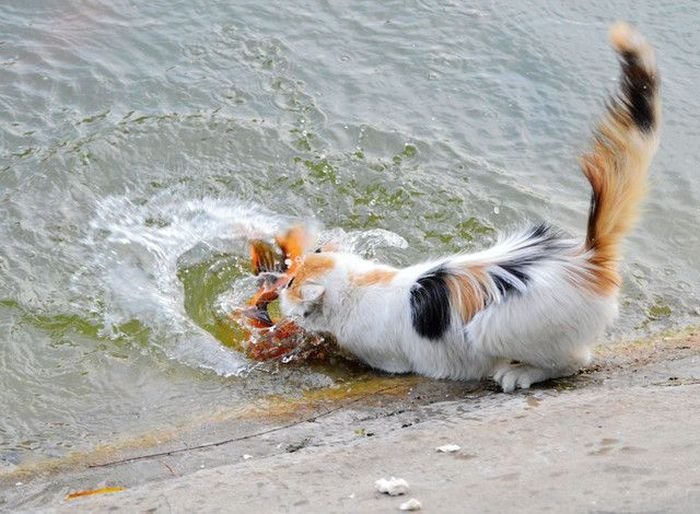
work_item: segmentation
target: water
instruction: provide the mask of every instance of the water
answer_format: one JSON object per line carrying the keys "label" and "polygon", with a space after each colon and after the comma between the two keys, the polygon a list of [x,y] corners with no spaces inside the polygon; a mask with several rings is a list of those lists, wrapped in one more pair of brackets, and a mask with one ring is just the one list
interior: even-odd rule
{"label": "water", "polygon": [[232,348],[224,312],[251,292],[245,239],[252,231],[269,235],[297,219],[313,222],[361,253],[399,265],[447,252],[475,249],[494,241],[495,233],[530,221],[551,220],[573,235],[584,231],[589,190],[575,163],[602,108],[603,93],[614,88],[618,68],[605,40],[608,23],[623,18],[638,24],[657,48],[663,76],[664,123],[662,147],[653,166],[651,192],[641,224],[626,242],[621,318],[607,339],[632,338],[698,321],[700,193],[697,178],[700,67],[694,50],[700,46],[700,5],[695,2],[619,2],[614,12],[606,1],[567,6],[554,3],[431,2],[425,1],[336,4],[156,1],[143,3],[8,1],[0,9],[0,472],[39,457],[59,457],[206,411],[213,405],[238,405],[270,393],[287,395],[332,384],[350,371],[291,367],[276,374],[250,369],[250,363]]}

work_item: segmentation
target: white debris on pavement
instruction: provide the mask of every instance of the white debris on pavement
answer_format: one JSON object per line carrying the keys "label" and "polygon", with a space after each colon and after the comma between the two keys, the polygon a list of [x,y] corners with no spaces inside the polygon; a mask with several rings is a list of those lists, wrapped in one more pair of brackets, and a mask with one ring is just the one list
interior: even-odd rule
{"label": "white debris on pavement", "polygon": [[435,448],[437,452],[446,453],[453,453],[458,451],[462,448],[460,446],[453,444],[449,444],[441,446]]}
{"label": "white debris on pavement", "polygon": [[406,494],[409,490],[409,486],[405,479],[392,477],[389,479],[381,478],[375,482],[375,487],[377,491],[394,496]]}
{"label": "white debris on pavement", "polygon": [[414,511],[421,510],[422,506],[421,502],[414,498],[412,498],[407,501],[401,504],[398,508],[402,511]]}

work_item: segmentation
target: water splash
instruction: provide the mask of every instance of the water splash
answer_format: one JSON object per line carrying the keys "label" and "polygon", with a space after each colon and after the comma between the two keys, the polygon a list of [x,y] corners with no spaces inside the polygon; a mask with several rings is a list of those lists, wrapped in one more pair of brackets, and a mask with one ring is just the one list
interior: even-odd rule
{"label": "water splash", "polygon": [[[215,255],[233,254],[247,260],[248,250],[247,242],[253,238],[271,238],[292,224],[295,220],[275,214],[256,205],[230,199],[210,198],[187,199],[185,190],[168,190],[148,199],[137,201],[138,195],[110,196],[99,200],[84,243],[90,250],[91,260],[72,280],[74,292],[92,302],[92,308],[104,320],[100,335],[110,338],[119,337],[119,326],[136,319],[150,329],[152,343],[168,357],[189,366],[211,370],[223,376],[238,376],[249,370],[250,362],[242,354],[224,346],[211,334],[195,322],[186,312],[183,284],[178,277],[178,272],[208,261]],[[381,229],[363,232],[323,231],[312,225],[320,241],[333,240],[345,249],[371,257],[379,247],[407,247],[406,240],[395,234]],[[223,314],[242,304],[255,287],[251,276],[243,276],[215,300],[216,310]]]}
{"label": "water splash", "polygon": [[[217,253],[246,253],[246,239],[253,237],[269,237],[280,230],[286,220],[254,205],[228,200],[212,198],[186,199],[181,191],[166,191],[145,201],[134,201],[136,195],[112,196],[99,200],[85,243],[91,250],[92,260],[72,281],[77,293],[87,293],[103,316],[102,336],[117,337],[119,325],[135,319],[153,331],[153,343],[169,357],[187,365],[211,370],[223,376],[240,375],[250,364],[241,354],[223,346],[210,334],[197,325],[185,312],[183,287],[177,276],[179,267],[195,264]],[[100,291],[94,292],[95,276],[99,277]],[[92,291],[84,291],[89,282]]]}

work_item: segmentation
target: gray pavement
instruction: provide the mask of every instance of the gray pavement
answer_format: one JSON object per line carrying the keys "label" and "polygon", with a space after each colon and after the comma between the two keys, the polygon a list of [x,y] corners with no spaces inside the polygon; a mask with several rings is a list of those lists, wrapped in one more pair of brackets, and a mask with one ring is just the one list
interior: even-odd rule
{"label": "gray pavement", "polygon": [[[360,403],[218,448],[230,462],[180,475],[177,461],[170,461],[175,470],[170,477],[129,483],[130,472],[145,464],[134,461],[102,469],[99,484],[88,479],[97,470],[75,470],[73,481],[30,510],[48,512],[367,512],[397,512],[401,503],[414,496],[427,512],[700,512],[700,338],[692,332],[681,336],[599,350],[594,367],[582,375],[511,395],[481,390],[466,390],[455,399],[403,405],[399,410],[387,410],[390,399],[371,406]],[[123,492],[67,501],[64,492],[85,486],[128,484]],[[408,480],[409,495],[392,497],[374,491],[375,480],[392,476]],[[454,443],[462,448],[455,453],[437,453],[435,447]],[[150,459],[166,464],[173,456]]]}

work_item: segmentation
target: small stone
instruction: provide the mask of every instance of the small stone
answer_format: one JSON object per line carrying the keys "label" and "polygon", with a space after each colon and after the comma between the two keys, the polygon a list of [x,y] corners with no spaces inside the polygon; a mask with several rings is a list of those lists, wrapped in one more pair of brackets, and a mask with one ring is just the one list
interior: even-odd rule
{"label": "small stone", "polygon": [[248,460],[253,458],[253,456],[249,454],[244,454],[243,457],[244,460]]}
{"label": "small stone", "polygon": [[399,506],[399,510],[404,511],[414,511],[421,510],[422,506],[421,502],[414,498],[411,498]]}
{"label": "small stone", "polygon": [[394,496],[406,494],[409,490],[409,486],[405,479],[391,477],[389,480],[382,478],[375,482],[375,487],[377,491]]}
{"label": "small stone", "polygon": [[436,451],[442,453],[453,453],[458,451],[462,448],[460,446],[453,444],[448,444],[442,446],[436,447]]}

